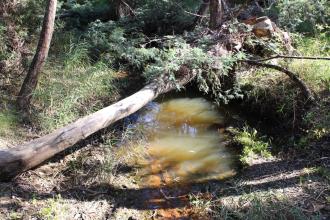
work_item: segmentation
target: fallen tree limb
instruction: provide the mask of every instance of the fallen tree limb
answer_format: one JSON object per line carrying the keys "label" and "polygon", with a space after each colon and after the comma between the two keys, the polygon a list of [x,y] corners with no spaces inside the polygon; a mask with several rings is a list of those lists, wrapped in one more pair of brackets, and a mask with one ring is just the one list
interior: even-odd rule
{"label": "fallen tree limb", "polygon": [[310,102],[314,102],[315,100],[315,99],[312,92],[303,80],[302,80],[294,73],[280,66],[275,65],[266,63],[264,63],[252,60],[242,60],[240,61],[245,62],[249,64],[250,65],[259,66],[274,69],[284,73],[293,81],[296,83],[296,84],[301,90],[305,96]]}
{"label": "fallen tree limb", "polygon": [[286,59],[284,58],[293,59],[297,59],[314,60],[329,60],[330,62],[330,57],[314,57],[298,56],[291,56],[281,55],[277,55],[275,56],[269,57],[269,58],[254,60],[253,61],[261,62],[270,60],[275,59],[283,58]]}
{"label": "fallen tree limb", "polygon": [[79,141],[84,139],[101,129],[105,128],[117,121],[137,111],[160,94],[165,93],[176,88],[178,84],[182,86],[184,85],[194,78],[194,74],[185,67],[184,66],[179,70],[180,78],[178,82],[169,81],[165,77],[151,83],[132,95],[116,103],[78,120],[45,136],[38,138],[20,146],[10,149],[0,150],[0,180],[8,180],[25,171],[34,167],[35,167],[56,154],[74,145]]}

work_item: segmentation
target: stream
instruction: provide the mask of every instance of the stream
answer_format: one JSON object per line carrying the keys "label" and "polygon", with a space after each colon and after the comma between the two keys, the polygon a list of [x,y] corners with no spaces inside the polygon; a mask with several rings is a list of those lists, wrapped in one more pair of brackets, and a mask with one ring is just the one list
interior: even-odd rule
{"label": "stream", "polygon": [[224,133],[226,120],[223,113],[210,102],[203,98],[173,98],[162,102],[152,102],[141,112],[138,119],[138,123],[143,125],[147,132],[147,156],[144,160],[140,161],[138,165],[143,167],[141,174],[141,185],[145,187],[155,187],[166,186],[174,184],[186,184],[211,180],[217,180],[229,177],[235,174],[234,162],[232,153],[226,147],[224,141],[226,137]]}
{"label": "stream", "polygon": [[137,182],[141,189],[140,197],[134,206],[138,209],[149,210],[157,210],[158,215],[162,217],[155,219],[185,219],[184,216],[190,216],[188,209],[189,205],[189,194],[200,191],[200,187],[193,189],[193,184],[202,186],[205,182],[216,180],[216,181],[231,177],[236,174],[236,169],[235,154],[226,145],[226,137],[225,130],[229,120],[225,116],[224,112],[209,101],[204,98],[198,97],[191,98],[183,97],[170,97],[162,100],[161,98],[155,101],[150,103],[136,114],[132,115],[131,119],[134,118],[133,127],[142,129],[146,139],[141,149],[146,149],[147,153],[135,162],[135,166],[139,167],[137,175]]}

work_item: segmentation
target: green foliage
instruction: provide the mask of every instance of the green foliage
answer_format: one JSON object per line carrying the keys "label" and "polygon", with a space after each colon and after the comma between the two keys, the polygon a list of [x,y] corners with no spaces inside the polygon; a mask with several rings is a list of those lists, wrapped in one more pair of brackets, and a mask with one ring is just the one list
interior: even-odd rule
{"label": "green foliage", "polygon": [[0,61],[8,59],[10,57],[10,53],[8,51],[8,47],[6,43],[7,38],[6,37],[6,29],[5,24],[2,24],[0,20],[0,37],[2,40],[0,42]]}
{"label": "green foliage", "polygon": [[[230,73],[233,69],[233,67],[238,60],[245,58],[245,53],[238,53],[233,55],[223,56],[214,60],[217,58],[208,55],[208,65],[201,71],[197,73],[197,81],[200,91],[201,91],[207,94],[211,93],[212,96],[217,104],[223,103],[227,104],[230,100],[243,98],[243,96],[239,85],[236,84],[235,80],[233,80],[233,74],[231,77]],[[222,81],[234,81],[234,83],[229,85],[229,88],[224,87]]]}
{"label": "green foliage", "polygon": [[[237,60],[245,58],[244,54],[240,53],[233,55],[217,58],[206,52],[208,48],[206,41],[201,40],[201,48],[199,44],[194,47],[187,43],[185,38],[173,35],[150,39],[141,33],[129,32],[121,27],[116,23],[111,21],[104,23],[98,22],[91,23],[86,36],[86,41],[90,42],[90,53],[94,59],[99,60],[115,68],[122,69],[139,73],[148,81],[150,81],[162,75],[168,75],[170,80],[175,81],[177,73],[182,66],[186,66],[191,71],[196,74],[200,90],[213,96],[218,103],[222,102],[226,103],[230,100],[242,96],[238,87],[225,89],[222,85],[222,77],[232,77],[228,75]],[[156,43],[158,47],[151,46]]]}
{"label": "green foliage", "polygon": [[279,23],[283,26],[287,28],[291,31],[296,31],[304,33],[316,34],[320,32],[324,31],[324,29],[329,29],[330,17],[330,4],[328,0],[320,0],[316,1],[312,0],[279,0],[272,10],[275,10],[278,14],[279,19]]}
{"label": "green foliage", "polygon": [[57,195],[55,198],[49,199],[46,201],[46,206],[40,209],[40,210],[38,213],[38,217],[42,218],[40,219],[51,220],[59,220],[65,218],[66,214],[67,210],[68,211],[61,196],[62,195]]}
{"label": "green foliage", "polygon": [[136,20],[142,28],[149,33],[156,33],[159,35],[169,34],[176,33],[180,33],[191,24],[194,18],[191,14],[187,13],[187,11],[195,12],[200,3],[199,1],[191,0],[178,1],[172,0],[144,0],[138,2],[136,6]]}
{"label": "green foliage", "polygon": [[247,37],[244,43],[245,50],[251,54],[256,54],[261,57],[265,57],[274,55],[275,54],[286,54],[287,52],[284,44],[280,35],[276,34],[271,38],[259,38],[254,35],[251,35]]}
{"label": "green foliage", "polygon": [[[64,53],[64,65],[53,63],[45,66],[45,70],[40,79],[39,85],[34,94],[34,104],[39,115],[37,119],[44,131],[48,131],[53,130],[70,122],[78,118],[82,115],[95,111],[104,106],[96,99],[113,94],[115,90],[113,83],[114,75],[114,71],[101,62],[98,62],[94,64],[90,63],[86,43],[81,43],[74,45],[70,45]],[[88,106],[83,106],[88,104]]]}
{"label": "green foliage", "polygon": [[246,165],[250,163],[248,162],[256,156],[254,155],[259,155],[263,157],[270,157],[271,155],[270,151],[269,150],[269,143],[264,139],[266,139],[264,136],[260,137],[256,129],[252,129],[248,127],[244,127],[242,131],[235,130],[231,130],[235,136],[234,137],[234,141],[238,143],[244,147],[240,156],[240,161]]}

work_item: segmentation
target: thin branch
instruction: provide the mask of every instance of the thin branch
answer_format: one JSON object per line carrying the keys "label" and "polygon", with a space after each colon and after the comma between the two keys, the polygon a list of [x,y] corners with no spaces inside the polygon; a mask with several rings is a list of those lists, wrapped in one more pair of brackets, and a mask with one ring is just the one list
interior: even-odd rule
{"label": "thin branch", "polygon": [[297,56],[291,56],[281,55],[278,55],[274,56],[268,58],[255,60],[253,61],[260,62],[267,61],[269,60],[283,58],[293,59],[297,59],[314,60],[330,60],[330,57],[313,57]]}
{"label": "thin branch", "polygon": [[[207,16],[202,15],[188,11],[183,8],[180,4],[176,3],[173,4],[175,4],[182,10],[186,13],[190,15],[191,15],[202,18],[206,18]],[[204,4],[203,2],[202,4]]]}
{"label": "thin branch", "polygon": [[309,101],[314,102],[315,100],[315,99],[312,92],[303,80],[302,80],[294,73],[280,66],[275,65],[266,63],[262,63],[258,61],[250,60],[241,60],[241,62],[245,62],[251,65],[264,67],[274,69],[284,73],[293,81],[296,83],[296,84],[302,91],[305,96]]}

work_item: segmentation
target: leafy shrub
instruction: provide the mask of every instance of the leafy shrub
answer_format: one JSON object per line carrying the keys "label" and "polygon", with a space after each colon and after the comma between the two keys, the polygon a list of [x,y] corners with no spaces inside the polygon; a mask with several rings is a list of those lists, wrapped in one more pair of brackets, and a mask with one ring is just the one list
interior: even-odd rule
{"label": "leafy shrub", "polygon": [[186,11],[196,11],[196,9],[200,3],[199,1],[189,0],[178,1],[172,0],[144,0],[138,2],[136,6],[136,20],[145,31],[150,34],[156,34],[160,35],[178,33],[182,33],[182,31],[190,26],[194,18],[195,17],[190,14]]}
{"label": "leafy shrub", "polygon": [[278,20],[281,26],[285,27],[291,31],[296,31],[304,33],[316,34],[324,29],[329,29],[330,17],[330,4],[328,0],[320,0],[316,1],[312,0],[280,0],[270,9],[276,12],[278,16]]}
{"label": "leafy shrub", "polygon": [[244,164],[249,164],[249,161],[256,155],[260,155],[264,157],[270,157],[271,155],[270,151],[269,150],[269,144],[266,140],[265,142],[265,137],[260,137],[256,129],[252,129],[248,127],[244,127],[242,131],[234,130],[231,131],[235,134],[234,141],[235,141],[243,146],[243,148],[242,153],[240,157],[240,161]]}

